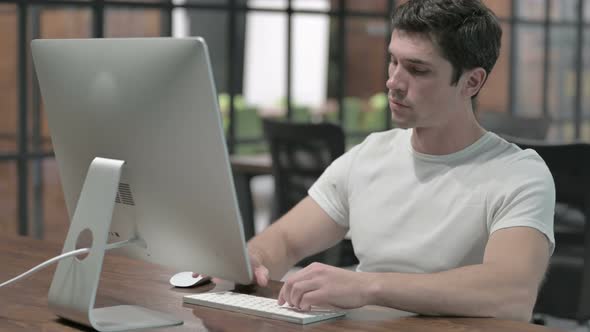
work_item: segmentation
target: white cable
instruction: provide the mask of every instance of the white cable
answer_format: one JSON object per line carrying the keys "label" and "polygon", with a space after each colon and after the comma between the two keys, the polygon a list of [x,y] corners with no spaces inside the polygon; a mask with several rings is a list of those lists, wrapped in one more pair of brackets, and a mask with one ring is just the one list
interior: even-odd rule
{"label": "white cable", "polygon": [[[1,288],[13,282],[29,276],[29,275],[49,266],[54,263],[58,262],[63,259],[88,253],[90,252],[90,248],[82,248],[75,250],[71,251],[52,258],[36,266],[22,274],[7,281],[0,284],[0,288]],[[105,249],[108,250],[119,248],[137,241],[137,237],[129,240],[108,244]]]}

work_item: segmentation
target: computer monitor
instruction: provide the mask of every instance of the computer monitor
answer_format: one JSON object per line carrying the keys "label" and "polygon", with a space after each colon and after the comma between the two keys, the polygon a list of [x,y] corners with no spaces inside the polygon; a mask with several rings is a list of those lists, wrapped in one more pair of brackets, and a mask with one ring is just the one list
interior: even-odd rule
{"label": "computer monitor", "polygon": [[[118,250],[129,256],[165,266],[178,271],[193,271],[241,283],[249,283],[252,279],[218,103],[206,42],[200,38],[119,38],[101,39],[34,40],[31,45],[35,68],[39,82],[68,212],[72,220],[63,251],[72,251],[81,233],[92,234],[92,250],[86,259],[73,258],[59,262],[49,294],[50,305],[59,316],[90,325],[99,331],[166,325],[179,322],[162,320],[146,308],[125,306],[95,309],[94,300],[106,243],[132,240],[133,244],[124,246]],[[153,319],[140,326],[135,324],[143,319]],[[129,321],[132,315],[139,315],[135,323]]]}

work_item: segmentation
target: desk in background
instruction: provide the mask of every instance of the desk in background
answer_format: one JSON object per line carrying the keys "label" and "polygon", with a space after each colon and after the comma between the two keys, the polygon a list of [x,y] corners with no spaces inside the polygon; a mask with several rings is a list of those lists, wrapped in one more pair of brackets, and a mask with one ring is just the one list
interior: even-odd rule
{"label": "desk in background", "polygon": [[255,231],[254,208],[251,185],[251,181],[253,177],[261,175],[272,175],[272,160],[270,154],[260,154],[258,155],[234,155],[230,156],[230,161],[233,174],[237,197],[243,223],[245,238],[248,240],[255,235]]}
{"label": "desk in background", "polygon": [[[422,317],[387,308],[370,306],[350,311],[345,318],[310,324],[305,326],[269,319],[210,308],[184,304],[181,299],[184,294],[214,290],[231,290],[235,285],[224,281],[192,289],[174,289],[168,284],[168,280],[175,271],[110,253],[105,256],[102,275],[97,297],[97,307],[125,304],[135,304],[172,314],[184,320],[184,326],[143,330],[148,331],[192,332],[203,331],[370,331],[400,331],[409,332],[416,331],[425,332],[432,331],[443,332],[448,331],[509,332],[549,332],[554,330],[530,324],[493,319],[473,318]],[[55,265],[26,279],[0,289],[0,331],[91,331],[91,329],[58,318],[48,309],[47,302],[48,289],[55,269]],[[37,264],[60,253],[62,245],[26,238],[0,236],[0,281],[5,281],[27,270]],[[257,289],[253,293],[260,296],[276,298],[281,285],[279,282],[271,282],[269,287]]]}

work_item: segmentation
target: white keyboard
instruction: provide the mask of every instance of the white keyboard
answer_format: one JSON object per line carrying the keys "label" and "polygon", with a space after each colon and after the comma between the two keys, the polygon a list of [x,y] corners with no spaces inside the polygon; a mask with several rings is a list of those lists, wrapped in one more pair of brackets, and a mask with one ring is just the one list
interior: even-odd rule
{"label": "white keyboard", "polygon": [[314,310],[307,312],[298,311],[288,307],[278,305],[277,300],[268,298],[232,292],[203,293],[187,295],[182,298],[185,303],[195,304],[220,309],[286,321],[301,324],[306,324],[342,316],[346,314],[344,311],[321,309]]}

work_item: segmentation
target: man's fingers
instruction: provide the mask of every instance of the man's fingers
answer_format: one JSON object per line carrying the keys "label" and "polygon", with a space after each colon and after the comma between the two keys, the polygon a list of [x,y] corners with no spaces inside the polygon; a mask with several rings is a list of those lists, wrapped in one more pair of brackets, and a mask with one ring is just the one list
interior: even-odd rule
{"label": "man's fingers", "polygon": [[278,303],[280,305],[287,303],[292,306],[293,305],[292,301],[290,297],[292,292],[292,287],[297,283],[302,281],[309,280],[313,278],[313,274],[305,268],[295,273],[286,280],[283,285],[279,294]]}
{"label": "man's fingers", "polygon": [[284,293],[284,289],[285,285],[283,284],[279,293],[277,300],[278,305],[282,305],[281,306],[286,303],[286,301],[283,295]]}
{"label": "man's fingers", "polygon": [[258,266],[260,267],[255,268],[254,273],[255,281],[258,285],[263,287],[267,286],[269,277],[269,272],[267,268],[263,266]]}
{"label": "man's fingers", "polygon": [[291,288],[291,292],[289,296],[290,301],[291,305],[297,308],[302,309],[301,305],[301,301],[304,295],[319,288],[318,281],[316,280],[304,280],[295,283]]}
{"label": "man's fingers", "polygon": [[312,307],[321,304],[323,296],[321,290],[314,290],[303,294],[299,304],[299,309],[302,311],[311,311]]}

